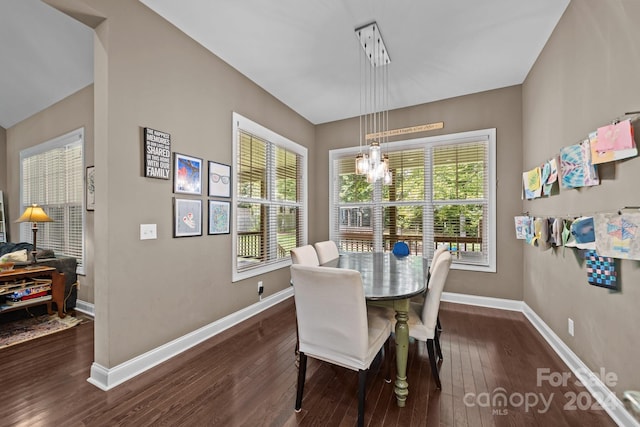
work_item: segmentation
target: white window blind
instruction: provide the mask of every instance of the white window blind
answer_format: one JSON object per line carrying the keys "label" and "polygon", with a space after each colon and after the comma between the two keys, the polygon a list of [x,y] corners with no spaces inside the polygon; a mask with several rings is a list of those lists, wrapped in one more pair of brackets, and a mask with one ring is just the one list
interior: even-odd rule
{"label": "white window blind", "polygon": [[[39,204],[54,222],[38,223],[37,243],[39,248],[52,249],[57,254],[72,256],[78,260],[78,273],[84,273],[84,173],[83,157],[84,129],[82,128],[20,152],[21,171],[21,201],[22,211],[31,204]],[[20,240],[32,243],[31,223],[21,223],[20,228]]]}
{"label": "white window blind", "polygon": [[290,249],[307,243],[306,176],[306,148],[299,145],[239,115],[234,114],[234,162],[236,166],[234,171],[235,183],[234,197],[236,224],[234,231],[234,281],[249,277],[286,266],[290,263]]}
{"label": "white window blind", "polygon": [[331,238],[338,243],[342,251],[390,251],[397,240],[407,242],[411,252],[430,259],[436,247],[446,245],[454,256],[455,268],[495,271],[495,135],[494,129],[390,143],[382,149],[388,154],[393,183],[386,187],[380,182],[368,184],[365,177],[355,174],[354,159],[357,148],[330,151],[332,184],[331,193]]}

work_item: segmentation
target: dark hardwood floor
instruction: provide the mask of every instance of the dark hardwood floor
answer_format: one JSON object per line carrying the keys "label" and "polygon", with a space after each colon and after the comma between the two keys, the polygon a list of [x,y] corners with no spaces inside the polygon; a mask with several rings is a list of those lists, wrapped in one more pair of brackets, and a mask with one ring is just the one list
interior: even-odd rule
{"label": "dark hardwood floor", "polygon": [[[293,303],[290,299],[107,392],[102,391],[87,382],[93,357],[93,322],[88,322],[66,331],[0,350],[0,426],[355,426],[357,413],[357,373],[309,359],[302,412],[294,413],[294,405],[297,369],[294,364],[295,318]],[[440,315],[444,328],[441,338],[444,360],[441,364],[442,391],[435,389],[424,343],[411,342],[408,369],[410,392],[405,408],[396,407],[392,384],[385,383],[377,364],[368,380],[365,424],[374,426],[615,426],[604,410],[573,410],[570,398],[586,391],[570,380],[564,386],[552,387],[547,380],[537,387],[537,368],[546,368],[552,373],[570,373],[568,369],[520,313],[443,303]],[[584,407],[586,395],[580,400],[572,405]]]}

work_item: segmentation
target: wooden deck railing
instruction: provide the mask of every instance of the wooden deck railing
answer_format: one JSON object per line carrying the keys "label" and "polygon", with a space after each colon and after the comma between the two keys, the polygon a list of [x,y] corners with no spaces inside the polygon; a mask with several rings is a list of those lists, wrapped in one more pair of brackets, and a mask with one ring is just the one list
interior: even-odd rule
{"label": "wooden deck railing", "polygon": [[[442,245],[446,245],[459,256],[459,252],[477,252],[481,251],[482,245],[482,239],[478,237],[435,236],[433,244],[435,248]],[[368,233],[349,232],[341,234],[339,245],[340,250],[350,252],[350,251],[363,252],[373,251],[373,236]],[[385,251],[391,251],[394,244],[398,241],[402,241],[408,244],[411,254],[415,254],[419,255],[423,254],[423,244],[421,235],[405,235],[392,237],[388,235],[383,235],[383,247]]]}
{"label": "wooden deck railing", "polygon": [[[237,257],[260,260],[265,257],[262,242],[262,234],[259,232],[239,232],[238,234]],[[280,258],[288,256],[288,251],[280,245],[278,245],[278,257]]]}
{"label": "wooden deck railing", "polygon": [[[258,232],[238,232],[237,256],[244,258],[260,260],[264,257],[262,245],[262,234]],[[482,249],[482,238],[476,237],[435,236],[433,249],[445,244],[459,257],[460,252],[480,252]],[[341,234],[339,245],[340,251],[353,252],[369,252],[373,251],[373,237],[371,233],[350,232]],[[383,245],[384,251],[391,251],[394,244],[398,241],[404,241],[409,245],[410,253],[419,255],[423,255],[423,244],[421,235],[409,235],[395,236],[383,235]],[[278,257],[284,257],[288,256],[288,251],[278,244]]]}

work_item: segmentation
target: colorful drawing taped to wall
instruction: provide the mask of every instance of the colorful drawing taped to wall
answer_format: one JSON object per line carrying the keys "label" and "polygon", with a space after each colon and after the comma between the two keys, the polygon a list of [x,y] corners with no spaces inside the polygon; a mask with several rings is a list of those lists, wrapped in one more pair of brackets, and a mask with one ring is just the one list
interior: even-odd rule
{"label": "colorful drawing taped to wall", "polygon": [[516,235],[518,239],[524,239],[527,244],[533,244],[534,236],[535,235],[534,231],[533,218],[528,216],[519,216],[515,217],[516,227]]}
{"label": "colorful drawing taped to wall", "polygon": [[595,237],[595,230],[593,217],[580,217],[573,221],[570,227],[571,237],[572,237],[565,245],[569,247],[576,247],[582,249],[589,249],[596,250]]}
{"label": "colorful drawing taped to wall", "polygon": [[540,169],[541,168],[537,167],[529,171],[523,173],[523,183],[525,198],[528,199],[532,199],[540,197],[542,188],[541,187],[541,180]]}
{"label": "colorful drawing taped to wall", "polygon": [[617,276],[616,262],[615,258],[602,256],[593,250],[588,250],[585,255],[586,259],[587,277],[589,284],[615,290],[619,290]]}
{"label": "colorful drawing taped to wall", "polygon": [[594,221],[596,237],[596,248],[599,255],[623,259],[627,259],[640,260],[640,213],[602,213],[594,216]]}
{"label": "colorful drawing taped to wall", "polygon": [[592,162],[596,164],[614,161],[636,156],[638,154],[634,138],[634,131],[630,120],[625,120],[618,123],[598,128],[597,132],[592,132],[589,137],[592,158]]}
{"label": "colorful drawing taped to wall", "polygon": [[543,185],[542,192],[543,195],[547,196],[551,195],[554,186],[557,181],[558,177],[558,163],[555,157],[545,162],[542,168],[542,181]]}
{"label": "colorful drawing taped to wall", "polygon": [[514,216],[515,223],[516,239],[525,240],[527,233],[526,228],[529,227],[529,216]]}
{"label": "colorful drawing taped to wall", "polygon": [[599,184],[599,180],[595,166],[591,162],[591,154],[589,141],[585,139],[582,143],[562,148],[560,152],[560,163],[561,183],[562,187],[567,189],[597,185]]}

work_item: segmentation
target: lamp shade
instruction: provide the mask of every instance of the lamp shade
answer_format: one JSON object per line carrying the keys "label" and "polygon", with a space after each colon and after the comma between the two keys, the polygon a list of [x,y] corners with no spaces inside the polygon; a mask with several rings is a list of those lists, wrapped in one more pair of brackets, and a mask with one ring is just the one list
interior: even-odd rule
{"label": "lamp shade", "polygon": [[46,214],[42,208],[36,204],[27,207],[21,216],[15,222],[19,223],[26,222],[53,222],[53,220]]}

